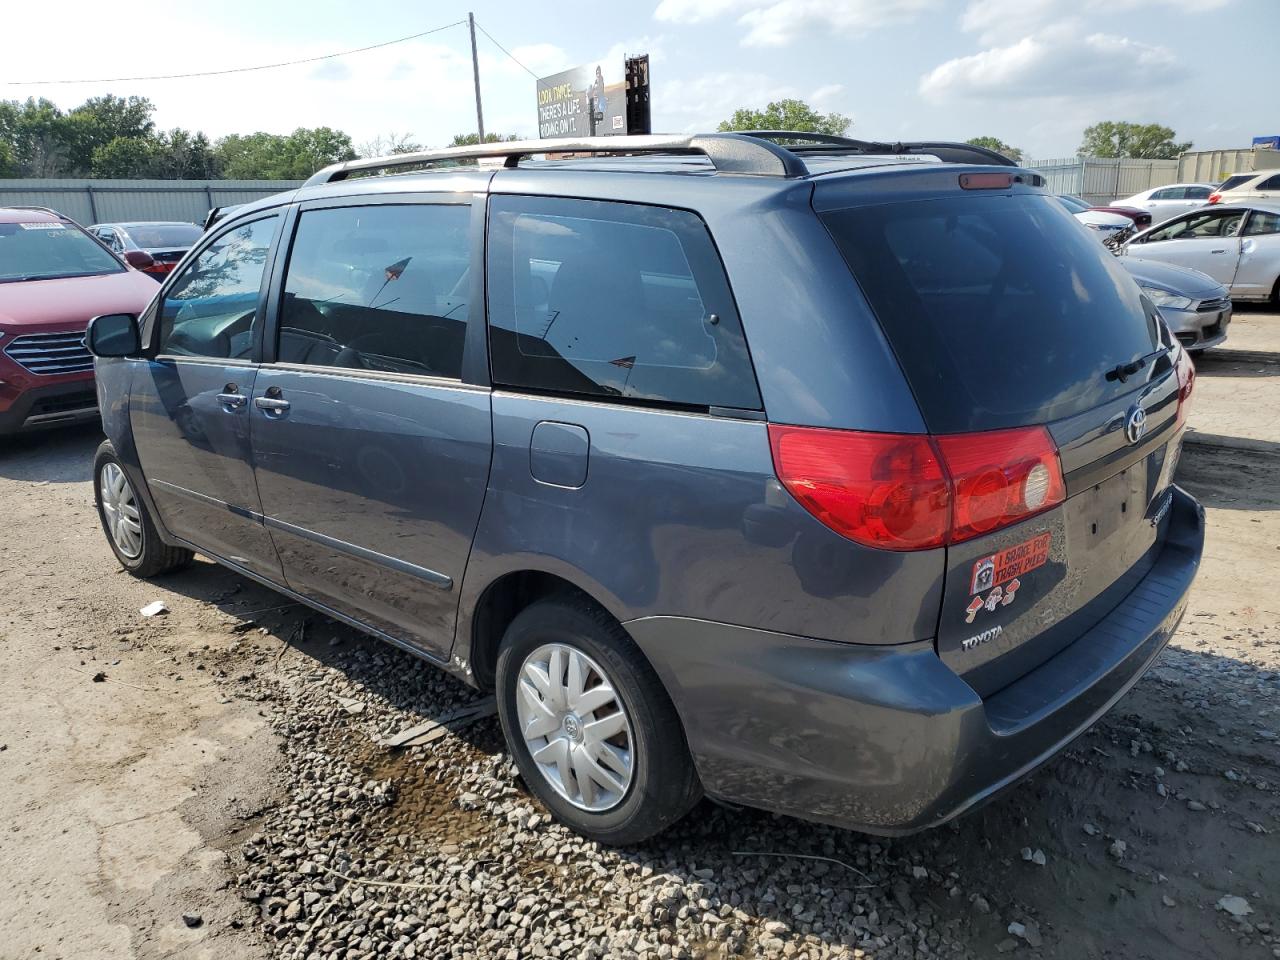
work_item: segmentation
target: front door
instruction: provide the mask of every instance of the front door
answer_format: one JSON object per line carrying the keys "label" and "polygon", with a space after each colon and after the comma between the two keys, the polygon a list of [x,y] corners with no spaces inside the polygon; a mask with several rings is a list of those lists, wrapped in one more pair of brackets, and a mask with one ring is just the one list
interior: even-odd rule
{"label": "front door", "polygon": [[1129,245],[1128,254],[1139,259],[1152,259],[1198,270],[1227,286],[1233,282],[1240,253],[1240,239],[1237,235],[1243,215],[1241,210],[1210,211],[1182,216],[1149,233],[1141,242]]}
{"label": "front door", "polygon": [[272,580],[280,581],[280,568],[274,546],[261,521],[261,509],[250,461],[250,401],[258,371],[256,342],[262,321],[268,259],[281,217],[271,214],[220,233],[166,288],[159,301],[151,335],[156,355],[135,375],[129,411],[140,462],[165,528],[197,547]]}
{"label": "front door", "polygon": [[299,214],[269,355],[275,359],[261,367],[250,411],[256,474],[266,524],[278,549],[287,583],[293,590],[438,657],[446,658],[452,642],[458,593],[484,496],[490,462],[492,433],[489,388],[462,382],[470,302],[472,232],[483,227],[464,198],[449,194],[438,202],[344,203],[304,207]]}

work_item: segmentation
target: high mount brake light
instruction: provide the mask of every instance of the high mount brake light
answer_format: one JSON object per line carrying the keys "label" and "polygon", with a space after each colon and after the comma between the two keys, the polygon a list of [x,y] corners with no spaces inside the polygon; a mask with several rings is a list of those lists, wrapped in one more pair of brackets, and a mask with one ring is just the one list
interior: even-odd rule
{"label": "high mount brake light", "polygon": [[962,189],[970,190],[979,189],[1005,189],[1012,186],[1014,179],[1013,174],[1003,173],[980,173],[976,174],[962,174],[959,178],[959,184]]}
{"label": "high mount brake light", "polygon": [[809,512],[832,529],[857,542],[883,549],[906,551],[928,549],[989,533],[1055,506],[1065,500],[1065,488],[1056,448],[1045,427],[1035,427],[947,436],[873,433],[769,424],[769,433],[775,468],[782,483]]}
{"label": "high mount brake light", "polygon": [[1208,204],[1216,204],[1222,201],[1222,194],[1217,192],[1210,194],[1208,200]]}

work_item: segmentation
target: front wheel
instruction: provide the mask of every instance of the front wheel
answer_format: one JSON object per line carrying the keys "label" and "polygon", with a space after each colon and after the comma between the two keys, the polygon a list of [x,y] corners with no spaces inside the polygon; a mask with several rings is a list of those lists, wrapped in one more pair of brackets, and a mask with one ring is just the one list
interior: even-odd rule
{"label": "front wheel", "polygon": [[118,561],[127,570],[137,576],[147,578],[178,569],[190,563],[193,557],[192,551],[166,544],[160,538],[145,504],[137,494],[110,441],[106,441],[98,448],[94,463],[94,486],[95,500],[103,530]]}
{"label": "front wheel", "polygon": [[527,785],[559,821],[589,838],[611,845],[633,844],[652,837],[683,817],[700,797],[701,789],[676,711],[655,672],[620,625],[605,612],[577,596],[542,600],[520,612],[506,631],[499,654],[496,673],[498,708],[507,742]]}

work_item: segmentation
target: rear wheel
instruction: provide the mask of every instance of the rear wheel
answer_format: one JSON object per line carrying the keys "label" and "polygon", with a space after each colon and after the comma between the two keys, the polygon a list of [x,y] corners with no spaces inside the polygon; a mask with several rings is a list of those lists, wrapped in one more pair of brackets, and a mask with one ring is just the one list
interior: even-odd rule
{"label": "rear wheel", "polygon": [[165,544],[159,536],[145,504],[137,494],[114,450],[110,441],[106,441],[98,448],[94,464],[94,484],[95,500],[104,532],[111,547],[121,565],[136,576],[148,578],[186,566],[194,558],[191,551]]}
{"label": "rear wheel", "polygon": [[577,596],[540,600],[517,615],[504,636],[498,658],[496,676],[499,711],[507,743],[528,786],[559,821],[591,839],[617,846],[649,839],[683,817],[702,793],[676,712],[656,674],[620,625],[603,611]]}

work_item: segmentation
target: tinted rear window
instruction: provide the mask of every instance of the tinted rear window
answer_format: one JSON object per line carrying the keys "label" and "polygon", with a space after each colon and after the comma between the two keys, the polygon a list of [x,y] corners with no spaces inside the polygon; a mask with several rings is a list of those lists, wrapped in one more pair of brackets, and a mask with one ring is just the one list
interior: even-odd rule
{"label": "tinted rear window", "polygon": [[126,231],[135,244],[141,248],[160,248],[164,247],[183,248],[192,246],[202,235],[201,229],[195,225],[175,224],[146,224],[127,227]]}
{"label": "tinted rear window", "polygon": [[1157,323],[1144,307],[1136,284],[1091,233],[1082,228],[1055,198],[1042,195],[974,196],[871,205],[823,213],[823,217],[879,319],[907,375],[931,430],[940,433],[993,429],[1047,422],[1080,413],[1134,386],[1106,380],[1106,371],[1156,349]]}

